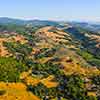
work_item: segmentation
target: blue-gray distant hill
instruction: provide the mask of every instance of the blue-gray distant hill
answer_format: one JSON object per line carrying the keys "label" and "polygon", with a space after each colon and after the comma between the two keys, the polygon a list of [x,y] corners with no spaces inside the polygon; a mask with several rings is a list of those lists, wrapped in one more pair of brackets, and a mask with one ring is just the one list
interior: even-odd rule
{"label": "blue-gray distant hill", "polygon": [[34,26],[39,26],[37,25],[44,26],[48,25],[55,26],[59,24],[55,21],[41,20],[26,20],[16,19],[4,17],[1,17],[0,20],[0,24],[5,24],[3,25],[12,24],[21,25],[25,25],[30,24]]}

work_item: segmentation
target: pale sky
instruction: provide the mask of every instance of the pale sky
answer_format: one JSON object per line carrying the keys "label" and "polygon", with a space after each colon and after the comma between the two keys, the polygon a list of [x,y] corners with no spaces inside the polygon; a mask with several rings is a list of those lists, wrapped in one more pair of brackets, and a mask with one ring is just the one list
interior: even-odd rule
{"label": "pale sky", "polygon": [[71,20],[77,20],[94,21],[99,21],[100,23],[100,0],[0,0],[0,17],[9,17],[13,18],[30,19],[43,19],[48,20],[46,19],[53,20],[62,20],[66,21]]}

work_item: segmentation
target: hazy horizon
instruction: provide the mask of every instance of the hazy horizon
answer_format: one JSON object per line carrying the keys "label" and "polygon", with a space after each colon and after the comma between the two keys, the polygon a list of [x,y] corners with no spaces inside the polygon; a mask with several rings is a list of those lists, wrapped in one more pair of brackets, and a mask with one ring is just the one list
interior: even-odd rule
{"label": "hazy horizon", "polygon": [[100,10],[100,1],[98,0],[33,0],[35,1],[31,0],[1,0],[0,3],[0,17],[5,17],[18,19],[31,20],[35,19],[46,20],[63,21],[85,21],[100,22],[100,13],[98,13]]}

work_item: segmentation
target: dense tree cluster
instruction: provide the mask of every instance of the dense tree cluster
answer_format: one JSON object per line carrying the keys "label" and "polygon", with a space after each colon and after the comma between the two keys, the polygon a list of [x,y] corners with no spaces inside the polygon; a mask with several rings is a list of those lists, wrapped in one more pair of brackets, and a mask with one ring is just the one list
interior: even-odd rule
{"label": "dense tree cluster", "polygon": [[14,59],[10,57],[9,58],[1,57],[0,58],[0,81],[10,82],[14,82],[19,81],[19,79],[20,73],[26,70],[27,70],[27,68],[23,63],[19,62]]}

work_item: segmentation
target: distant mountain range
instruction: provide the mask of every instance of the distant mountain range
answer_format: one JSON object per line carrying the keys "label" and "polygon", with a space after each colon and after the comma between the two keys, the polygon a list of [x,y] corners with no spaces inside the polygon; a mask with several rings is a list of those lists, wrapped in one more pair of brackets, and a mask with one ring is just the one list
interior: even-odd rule
{"label": "distant mountain range", "polygon": [[42,20],[23,20],[10,18],[5,17],[1,17],[0,20],[0,24],[12,24],[25,25],[30,24],[36,26],[41,25],[45,25],[43,26],[48,25],[57,25],[58,23],[54,21]]}
{"label": "distant mountain range", "polygon": [[100,23],[96,23],[88,22],[70,22],[71,25],[74,26],[83,28],[88,30],[91,31],[97,32],[98,30],[100,33]]}
{"label": "distant mountain range", "polygon": [[43,26],[48,26],[46,25],[53,26],[58,26],[62,23],[65,24],[66,23],[75,27],[81,27],[90,31],[96,32],[100,32],[100,23],[85,22],[74,22],[76,21],[72,22],[74,21],[70,22],[66,22],[68,21],[63,22],[57,21],[59,22],[55,21],[43,20],[28,20],[14,19],[13,18],[1,17],[0,20],[0,24],[11,24],[24,25],[28,25],[29,24],[35,26],[40,26],[38,25]]}

